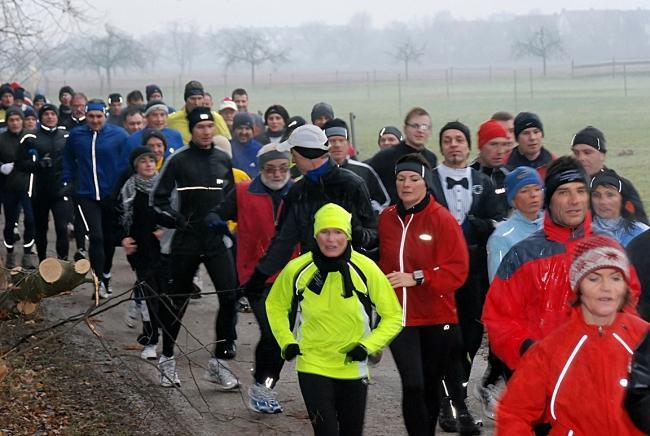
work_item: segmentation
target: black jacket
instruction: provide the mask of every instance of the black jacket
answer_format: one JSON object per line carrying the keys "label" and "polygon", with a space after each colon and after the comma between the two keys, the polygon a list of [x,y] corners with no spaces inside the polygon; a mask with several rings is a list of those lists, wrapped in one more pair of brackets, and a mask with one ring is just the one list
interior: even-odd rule
{"label": "black jacket", "polygon": [[387,191],[378,175],[372,167],[365,163],[348,158],[347,158],[343,164],[339,165],[340,167],[351,171],[363,179],[369,192],[372,206],[375,211],[379,213],[390,204],[390,198]]}
{"label": "black jacket", "polygon": [[0,135],[0,165],[6,163],[14,162],[14,168],[9,175],[0,174],[0,187],[9,191],[16,192],[27,192],[29,187],[29,174],[19,168],[16,162],[19,158],[20,140],[25,131],[15,134],[7,130]]}
{"label": "black jacket", "polygon": [[123,199],[121,195],[117,197],[116,206],[119,223],[116,234],[116,238],[120,243],[126,237],[130,237],[134,239],[137,245],[136,251],[126,257],[132,268],[138,272],[139,280],[148,270],[149,272],[160,259],[160,243],[153,233],[156,229],[155,216],[149,204],[149,195],[138,190],[133,201],[132,220],[130,227],[126,228],[123,224],[123,219],[124,211],[122,205]]}
{"label": "black jacket", "polygon": [[650,322],[650,257],[648,254],[650,251],[650,230],[647,230],[633,239],[627,246],[626,249],[630,261],[635,267],[641,286],[641,293],[637,307],[637,310],[643,319]]}
{"label": "black jacket", "polygon": [[477,159],[469,166],[487,176],[495,187],[495,194],[504,211],[508,211],[510,207],[507,202],[507,197],[505,189],[505,178],[510,171],[504,166],[496,168],[486,167],[482,166]]}
{"label": "black jacket", "polygon": [[296,182],[288,192],[276,235],[256,268],[262,274],[270,276],[283,268],[290,259],[296,244],[301,243],[301,253],[309,251],[314,247],[314,216],[317,210],[325,204],[331,202],[339,205],[352,214],[352,243],[354,248],[362,251],[377,248],[377,220],[371,204],[367,188],[361,179],[353,173],[337,166],[331,158],[327,170],[316,183],[306,176]]}
{"label": "black jacket", "polygon": [[636,350],[632,361],[628,384],[628,389],[625,400],[625,407],[630,417],[639,430],[645,433],[650,433],[650,332],[649,332]]}
{"label": "black jacket", "polygon": [[420,153],[430,164],[432,169],[437,166],[437,159],[434,153],[427,149],[417,150],[403,141],[399,144],[380,151],[372,157],[369,164],[379,176],[390,197],[390,204],[395,204],[398,199],[395,182],[395,164],[398,159],[406,155],[414,153]]}
{"label": "black jacket", "polygon": [[86,118],[85,116],[80,119],[76,119],[71,115],[69,116],[64,118],[60,118],[59,121],[59,126],[65,127],[70,132],[73,128],[87,124],[86,123]]}
{"label": "black jacket", "polygon": [[[61,126],[50,129],[44,126],[40,126],[35,129],[23,133],[21,140],[21,145],[19,149],[19,159],[17,164],[21,170],[34,174],[33,195],[39,196],[44,195],[56,197],[65,194],[61,189],[61,183],[63,168],[63,154],[68,134],[65,128]],[[43,165],[44,159],[49,158],[50,165]]]}
{"label": "black jacket", "polygon": [[[171,247],[172,254],[191,255],[199,254],[208,256],[223,252],[225,248],[221,235],[209,230],[203,220],[209,211],[223,201],[229,192],[235,188],[231,162],[229,156],[213,146],[209,149],[202,149],[191,142],[188,146],[181,148],[169,157],[163,168],[158,181],[153,191],[152,202],[158,224],[168,228],[176,228]],[[173,195],[177,195],[177,201],[172,201]]]}
{"label": "black jacket", "polygon": [[[262,145],[265,145],[271,143],[271,135],[270,136],[269,133],[268,129],[264,129],[266,130],[264,131],[255,137],[254,139]],[[276,134],[272,135],[274,137],[278,137],[278,140],[274,142],[280,142],[281,138],[284,136],[286,129],[282,129],[279,133],[280,134]]]}

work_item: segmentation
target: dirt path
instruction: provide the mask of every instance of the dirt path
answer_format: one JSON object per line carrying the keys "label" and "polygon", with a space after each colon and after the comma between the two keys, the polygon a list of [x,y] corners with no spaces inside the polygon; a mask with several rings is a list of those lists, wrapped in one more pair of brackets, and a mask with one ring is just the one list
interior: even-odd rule
{"label": "dirt path", "polygon": [[[33,370],[44,367],[53,368],[50,384],[60,383],[70,387],[72,399],[62,397],[49,402],[53,414],[65,407],[74,412],[67,424],[62,424],[62,434],[182,434],[211,435],[234,431],[240,435],[311,434],[311,429],[301,397],[293,364],[286,364],[276,389],[285,413],[272,416],[256,414],[248,409],[246,391],[252,380],[253,349],[258,337],[257,326],[253,314],[240,314],[238,325],[238,355],[232,366],[243,387],[238,392],[219,392],[203,376],[214,338],[214,320],[218,304],[215,294],[191,302],[184,319],[186,329],[180,332],[178,346],[185,357],[178,359],[181,390],[159,388],[159,374],[155,366],[139,359],[139,350],[134,349],[139,328],[131,329],[125,324],[126,302],[92,319],[97,330],[104,340],[104,345],[82,324],[47,347],[41,348],[41,360],[26,358],[24,368]],[[400,380],[390,353],[386,352],[380,364],[373,371],[368,398],[365,431],[368,435],[405,434],[400,407]],[[68,295],[52,299],[45,304],[45,319],[31,326],[14,323],[15,327],[0,326],[0,343],[5,347],[12,337],[20,336],[20,329],[38,328],[81,312],[90,305],[91,288],[85,285]],[[114,294],[118,294],[132,287],[134,276],[126,264],[123,254],[118,249],[113,275]],[[33,432],[21,432],[18,423],[6,422],[7,402],[24,401],[8,395],[6,388],[0,398],[0,434],[25,434]],[[93,424],[87,428],[75,427],[74,416],[91,416]],[[485,366],[484,358],[478,356],[474,374],[480,374]],[[469,405],[477,417],[481,416],[477,403],[470,394]],[[206,292],[214,291],[206,274],[202,273]],[[486,422],[483,434],[491,434],[491,421]],[[19,329],[13,334],[7,334],[6,328]]]}

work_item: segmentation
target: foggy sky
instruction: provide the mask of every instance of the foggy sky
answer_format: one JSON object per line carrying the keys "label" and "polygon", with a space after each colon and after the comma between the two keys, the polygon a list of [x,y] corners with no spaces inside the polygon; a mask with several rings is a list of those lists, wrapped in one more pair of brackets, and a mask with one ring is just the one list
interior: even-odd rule
{"label": "foggy sky", "polygon": [[492,15],[505,14],[527,14],[531,12],[552,13],[567,9],[624,9],[647,8],[650,3],[646,0],[496,0],[491,1],[479,0],[353,0],[302,1],[296,0],[160,0],[153,1],[137,0],[85,0],[94,21],[101,26],[105,21],[134,35],[140,35],[164,29],[164,24],[173,21],[179,21],[194,24],[198,31],[240,26],[291,26],[318,21],[328,24],[346,24],[355,13],[364,12],[369,15],[373,26],[382,26],[393,21],[409,21],[420,18],[430,17],[441,11],[448,10],[454,17],[467,19],[488,18]]}

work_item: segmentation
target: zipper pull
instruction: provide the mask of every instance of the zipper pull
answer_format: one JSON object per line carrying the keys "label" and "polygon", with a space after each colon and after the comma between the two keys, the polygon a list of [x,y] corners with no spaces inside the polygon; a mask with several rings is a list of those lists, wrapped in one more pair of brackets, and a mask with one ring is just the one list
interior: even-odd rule
{"label": "zipper pull", "polygon": [[598,332],[599,336],[601,336],[602,338],[603,334],[603,329],[602,325],[599,325],[598,328]]}

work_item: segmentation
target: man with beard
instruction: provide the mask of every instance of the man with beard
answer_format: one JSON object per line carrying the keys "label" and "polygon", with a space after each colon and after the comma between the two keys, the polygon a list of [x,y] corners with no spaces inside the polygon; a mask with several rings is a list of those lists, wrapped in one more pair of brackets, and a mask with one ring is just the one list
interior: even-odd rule
{"label": "man with beard", "polygon": [[[230,192],[223,203],[216,207],[206,218],[206,222],[211,229],[218,232],[226,232],[225,220],[237,221],[237,272],[241,283],[248,281],[257,263],[269,245],[276,232],[275,225],[278,220],[285,197],[293,183],[290,178],[289,168],[290,164],[289,153],[277,151],[277,144],[270,143],[261,148],[257,155],[260,172],[252,181],[238,183],[235,190]],[[252,410],[262,413],[280,413],[282,409],[272,390],[279,378],[284,361],[281,355],[281,351],[271,331],[266,314],[265,303],[269,291],[275,279],[275,275],[268,278],[263,294],[246,294],[258,322],[260,330],[260,339],[255,351],[254,383],[249,389],[249,406]]]}

